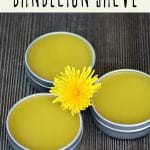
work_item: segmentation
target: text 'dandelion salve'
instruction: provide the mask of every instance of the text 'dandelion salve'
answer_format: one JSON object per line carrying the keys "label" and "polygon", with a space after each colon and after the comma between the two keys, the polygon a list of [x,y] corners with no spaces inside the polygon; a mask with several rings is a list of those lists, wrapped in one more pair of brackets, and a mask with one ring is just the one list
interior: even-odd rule
{"label": "text 'dandelion salve'", "polygon": [[55,8],[87,8],[87,9],[92,7],[94,6],[96,8],[111,8],[122,7],[126,8],[131,7],[129,8],[133,7],[133,8],[137,7],[137,0],[105,0],[14,0],[13,5],[14,7],[27,8],[35,8],[33,7],[39,8],[44,8],[48,7],[52,9]]}

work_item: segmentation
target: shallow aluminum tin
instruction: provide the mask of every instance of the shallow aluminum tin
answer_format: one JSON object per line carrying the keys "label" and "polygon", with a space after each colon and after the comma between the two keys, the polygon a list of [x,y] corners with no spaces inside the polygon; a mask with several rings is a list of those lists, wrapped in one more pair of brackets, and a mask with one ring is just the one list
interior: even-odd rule
{"label": "shallow aluminum tin", "polygon": [[[125,124],[121,124],[113,122],[104,118],[101,114],[97,112],[96,108],[93,105],[90,109],[93,119],[94,122],[99,129],[108,135],[112,137],[118,138],[121,139],[133,139],[144,136],[150,133],[150,119],[140,123],[136,124],[130,124],[132,125]],[[104,78],[112,74],[120,72],[136,72],[141,74],[147,77],[150,77],[149,75],[140,71],[131,69],[120,69],[118,70],[112,71],[108,73],[99,78],[99,82]]]}
{"label": "shallow aluminum tin", "polygon": [[[24,146],[17,142],[13,136],[10,131],[8,122],[9,122],[11,112],[15,109],[15,107],[19,105],[22,102],[26,100],[31,97],[36,96],[46,95],[53,96],[52,94],[46,93],[39,93],[41,94],[36,94],[30,95],[26,97],[25,97],[17,102],[11,109],[8,114],[6,122],[6,130],[8,139],[10,143],[10,144],[14,150],[28,150],[28,148],[24,147]],[[83,121],[82,116],[83,115],[79,114],[80,122],[80,127],[76,136],[71,143],[70,143],[64,147],[59,150],[74,150],[78,149],[78,148],[80,144],[81,138],[82,140],[83,130]]]}
{"label": "shallow aluminum tin", "polygon": [[51,81],[44,79],[33,72],[31,68],[30,68],[28,63],[27,60],[28,53],[33,44],[34,44],[41,39],[47,36],[58,34],[62,34],[71,35],[80,39],[84,41],[90,48],[93,60],[92,61],[91,67],[94,67],[96,58],[94,49],[90,43],[84,38],[76,34],[68,32],[50,32],[52,33],[48,33],[41,36],[35,39],[28,47],[25,53],[25,68],[27,76],[30,82],[33,86],[34,87],[39,91],[47,91],[49,90],[52,85],[53,87],[53,81]]}

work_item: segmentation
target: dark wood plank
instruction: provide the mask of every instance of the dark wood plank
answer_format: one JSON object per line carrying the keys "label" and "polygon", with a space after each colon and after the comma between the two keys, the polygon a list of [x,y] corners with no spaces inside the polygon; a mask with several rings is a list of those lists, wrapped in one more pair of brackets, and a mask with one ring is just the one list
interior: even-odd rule
{"label": "dark wood plank", "polygon": [[[132,68],[141,70],[150,74],[150,14],[0,14],[0,130],[1,150],[9,150],[10,148],[6,135],[5,123],[7,114],[9,110],[17,100],[27,95],[37,92],[36,90],[32,88],[26,78],[23,62],[24,60],[24,51],[32,40],[41,34],[53,31],[70,31],[81,35],[86,38],[91,42],[95,49],[97,57],[96,67],[96,71],[101,75],[109,71],[120,68]],[[150,135],[134,140],[120,140],[109,137],[96,128],[92,121],[92,119],[89,111],[84,112],[84,128],[85,126],[84,134],[80,148],[82,150],[150,150]]]}

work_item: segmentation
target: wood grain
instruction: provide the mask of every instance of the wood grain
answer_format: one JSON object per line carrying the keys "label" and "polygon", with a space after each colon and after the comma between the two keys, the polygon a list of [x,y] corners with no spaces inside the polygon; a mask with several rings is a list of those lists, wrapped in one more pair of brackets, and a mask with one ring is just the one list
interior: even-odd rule
{"label": "wood grain", "polygon": [[[57,31],[68,31],[76,33],[88,39],[95,48],[97,58],[96,65],[96,71],[101,75],[109,71],[120,68],[132,68],[141,70],[150,74],[150,14],[0,14],[0,144],[0,150],[10,150],[10,148],[6,135],[5,123],[7,114],[9,110],[18,99],[38,91],[32,88],[26,78],[24,67],[24,52],[30,42],[40,35],[48,32]],[[109,137],[96,128],[92,121],[92,118],[88,109],[84,114],[84,134],[80,148],[82,150],[150,150],[150,135],[134,140],[120,140]]]}

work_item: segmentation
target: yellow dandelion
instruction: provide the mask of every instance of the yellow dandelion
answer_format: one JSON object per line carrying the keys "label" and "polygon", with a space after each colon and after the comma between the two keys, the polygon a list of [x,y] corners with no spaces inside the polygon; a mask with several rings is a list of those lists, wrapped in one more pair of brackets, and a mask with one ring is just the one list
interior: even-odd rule
{"label": "yellow dandelion", "polygon": [[101,86],[101,85],[98,81],[97,83],[98,77],[98,75],[94,75],[95,70],[91,70],[93,69],[90,67],[86,68],[85,66],[82,71],[73,67],[68,66],[64,68],[66,70],[59,75],[54,78],[54,87],[52,87],[49,92],[57,96],[53,103],[60,102],[61,104],[62,109],[66,109],[70,110],[72,115],[73,115],[80,112],[81,110],[85,110],[88,106],[92,105],[92,103],[91,99],[93,95]]}

